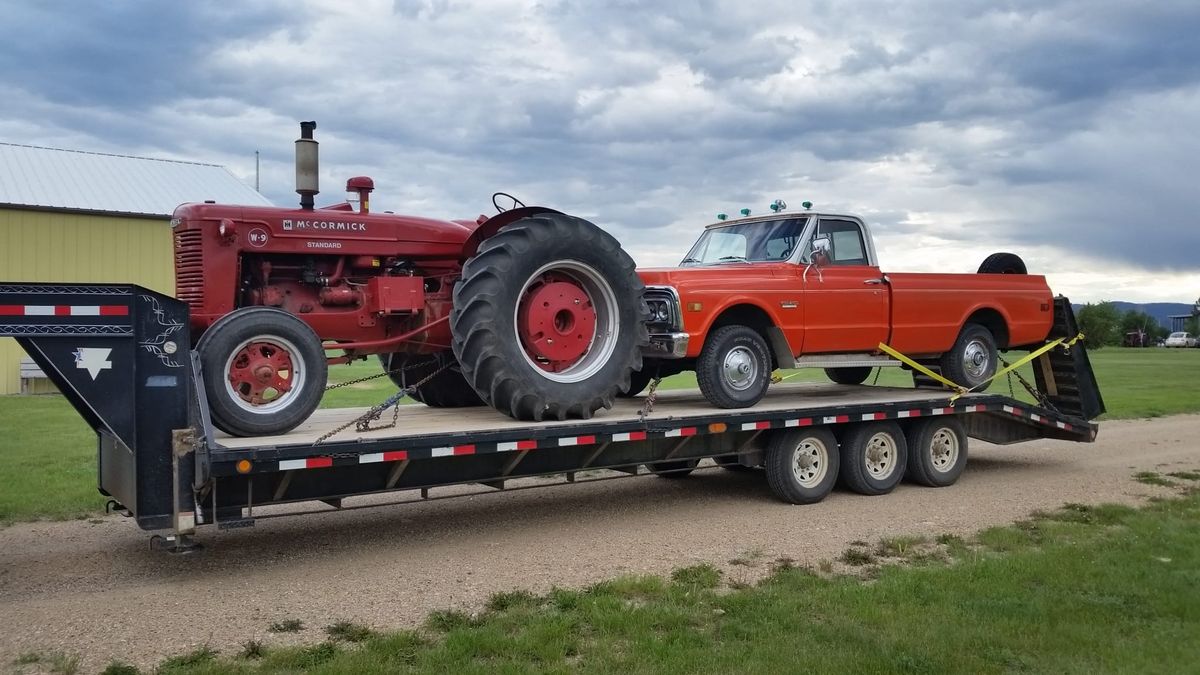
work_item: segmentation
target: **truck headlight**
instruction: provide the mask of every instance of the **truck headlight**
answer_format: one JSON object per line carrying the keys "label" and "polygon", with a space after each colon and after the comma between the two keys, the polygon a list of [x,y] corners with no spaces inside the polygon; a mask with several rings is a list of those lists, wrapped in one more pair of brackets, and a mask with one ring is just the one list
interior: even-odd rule
{"label": "truck headlight", "polygon": [[670,321],[671,318],[669,304],[664,300],[653,300],[648,302],[650,313],[650,321],[656,323],[664,323]]}

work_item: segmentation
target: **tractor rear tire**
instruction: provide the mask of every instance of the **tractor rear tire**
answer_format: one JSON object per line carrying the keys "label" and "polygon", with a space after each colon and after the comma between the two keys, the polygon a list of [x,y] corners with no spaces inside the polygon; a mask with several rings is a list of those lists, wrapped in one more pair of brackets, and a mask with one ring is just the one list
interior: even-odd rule
{"label": "tractor rear tire", "polygon": [[234,436],[259,436],[285,433],[305,421],[319,405],[327,382],[327,360],[319,337],[304,321],[285,311],[268,307],[245,307],[237,310],[221,318],[206,331],[197,347],[213,425]]}
{"label": "tractor rear tire", "polygon": [[644,288],[632,260],[615,238],[586,220],[555,212],[543,212],[513,222],[482,242],[477,253],[465,263],[461,280],[455,286],[450,320],[453,350],[465,377],[483,401],[517,420],[589,418],[600,408],[610,408],[632,373],[642,368],[642,349],[649,341],[646,323],[649,311],[642,297]]}
{"label": "tractor rear tire", "polygon": [[[454,408],[480,406],[484,403],[465,379],[457,363],[453,363],[410,394],[413,399],[430,407],[441,408]],[[390,379],[401,390],[427,377],[431,373],[444,365],[446,360],[454,361],[451,353],[413,355],[399,352],[379,355],[380,363]]]}

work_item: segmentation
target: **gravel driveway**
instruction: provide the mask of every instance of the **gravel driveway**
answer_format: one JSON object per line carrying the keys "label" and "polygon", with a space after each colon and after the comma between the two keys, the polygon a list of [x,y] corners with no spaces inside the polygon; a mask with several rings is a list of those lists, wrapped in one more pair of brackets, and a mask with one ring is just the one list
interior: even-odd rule
{"label": "gravel driveway", "polygon": [[[676,567],[703,562],[717,564],[733,579],[752,579],[768,572],[770,562],[783,555],[805,563],[834,558],[854,539],[870,541],[898,534],[968,533],[1068,502],[1138,502],[1141,497],[1166,491],[1130,480],[1135,470],[1169,471],[1200,468],[1200,414],[1151,420],[1103,423],[1095,445],[1043,440],[1005,448],[973,441],[970,465],[957,486],[938,490],[904,484],[890,496],[865,497],[838,490],[820,505],[790,506],[773,499],[760,472],[699,471],[687,480],[671,481],[648,477],[480,495],[383,508],[261,521],[253,528],[223,532],[201,529],[202,553],[179,558],[148,550],[148,535],[115,515],[95,521],[21,524],[0,530],[0,612],[6,627],[0,638],[0,668],[24,652],[61,650],[82,655],[85,671],[101,668],[114,657],[146,666],[202,645],[233,653],[248,638],[271,644],[321,641],[324,626],[342,618],[384,629],[412,626],[433,609],[479,607],[496,591],[580,586],[625,573],[668,573]],[[267,633],[269,623],[284,619],[303,619],[306,629],[296,635]],[[738,557],[760,561],[752,566],[728,564]]]}

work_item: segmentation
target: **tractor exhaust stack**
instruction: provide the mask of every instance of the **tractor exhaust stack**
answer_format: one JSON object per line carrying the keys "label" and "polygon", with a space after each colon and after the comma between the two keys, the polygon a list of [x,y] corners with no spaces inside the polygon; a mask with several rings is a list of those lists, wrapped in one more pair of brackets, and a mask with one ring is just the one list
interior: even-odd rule
{"label": "tractor exhaust stack", "polygon": [[303,210],[314,210],[314,196],[319,194],[319,174],[318,143],[313,137],[313,132],[317,126],[315,121],[300,122],[301,130],[301,137],[295,141],[296,153],[296,192],[301,196],[300,205]]}

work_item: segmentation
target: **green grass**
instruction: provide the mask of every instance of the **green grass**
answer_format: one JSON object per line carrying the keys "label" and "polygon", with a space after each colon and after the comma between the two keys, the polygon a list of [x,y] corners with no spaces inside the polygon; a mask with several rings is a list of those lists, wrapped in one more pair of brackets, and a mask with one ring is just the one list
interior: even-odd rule
{"label": "green grass", "polygon": [[[105,501],[96,491],[95,436],[61,396],[4,396],[0,398],[0,496],[0,524],[40,518],[61,519],[83,518],[102,509]],[[1195,381],[1200,370],[1200,350],[1135,349],[1107,348],[1090,352],[1099,383],[1110,413],[1100,419],[1141,418],[1200,411],[1200,388]],[[323,407],[370,406],[381,402],[396,391],[389,378],[383,377],[329,391],[321,402]],[[330,368],[330,383],[339,383],[381,372],[377,360]],[[890,368],[881,370],[877,384],[887,386],[912,386],[908,372]],[[821,370],[783,371],[788,382],[825,381]],[[695,388],[695,374],[687,373],[664,379],[662,389]],[[993,384],[992,392],[1009,393],[1007,380]],[[1031,400],[1019,384],[1014,383],[1014,391],[1021,400]],[[1028,365],[1022,369],[1032,383]]]}
{"label": "green grass", "polygon": [[984,531],[974,538],[938,537],[944,561],[874,567],[869,584],[854,576],[826,576],[787,565],[752,587],[721,586],[707,566],[680,569],[670,579],[628,576],[577,591],[556,590],[541,597],[520,593],[518,602],[501,602],[475,615],[460,613],[455,621],[430,621],[423,629],[372,635],[354,645],[326,642],[302,648],[266,648],[252,659],[190,655],[169,661],[163,672],[188,674],[318,672],[322,673],[493,672],[577,671],[603,673],[648,672],[1003,673],[1186,672],[1200,659],[1200,492],[1193,490],[1188,496],[1166,500],[1140,510],[1118,505],[1069,505],[1056,512],[1038,514],[1022,524]]}

